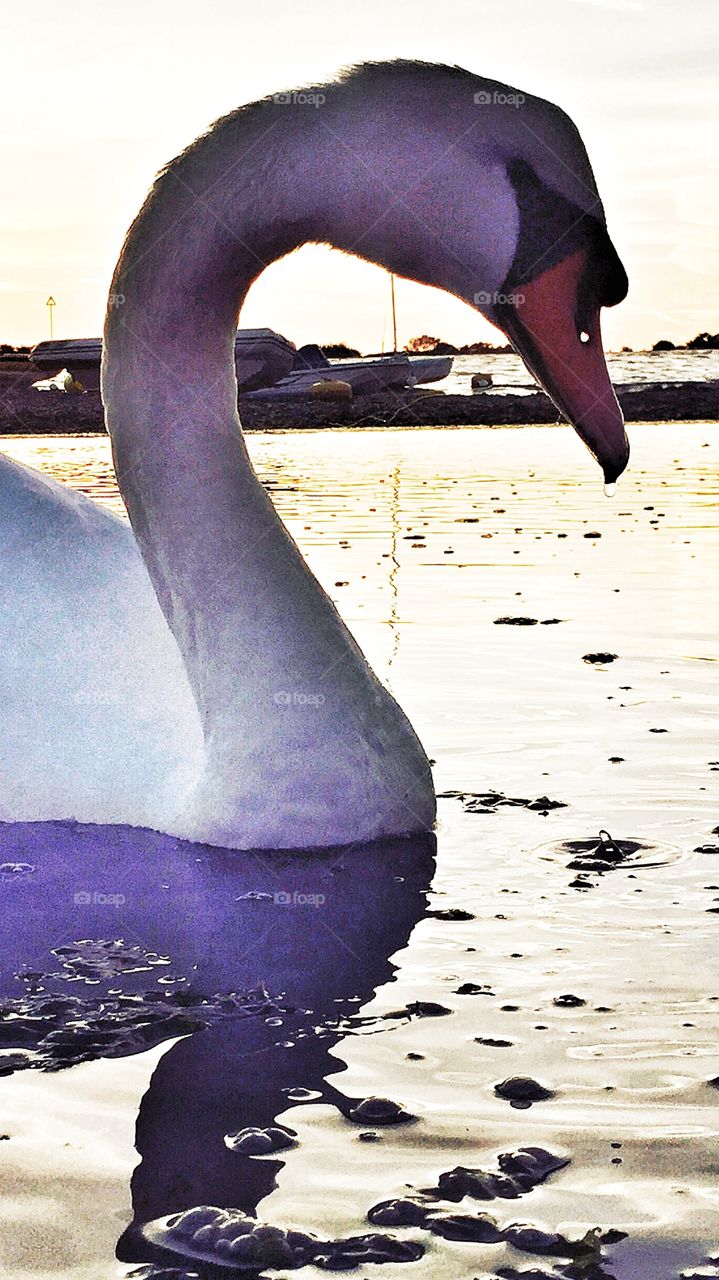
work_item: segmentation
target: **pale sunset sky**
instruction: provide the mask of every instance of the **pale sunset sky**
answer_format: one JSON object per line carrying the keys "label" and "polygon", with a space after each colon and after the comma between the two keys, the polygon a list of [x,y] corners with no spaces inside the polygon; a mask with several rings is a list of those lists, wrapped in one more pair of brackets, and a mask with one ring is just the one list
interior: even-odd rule
{"label": "pale sunset sky", "polygon": [[[605,345],[643,347],[663,336],[679,341],[719,326],[719,244],[716,233],[719,202],[719,124],[716,107],[719,72],[719,5],[716,0],[425,0],[275,0],[250,4],[239,0],[41,0],[26,5],[0,4],[2,44],[0,167],[0,342],[32,343],[48,336],[47,296],[55,297],[55,336],[66,337],[100,335],[109,280],[126,229],[138,209],[155,172],[217,117],[256,97],[329,78],[338,67],[368,59],[413,58],[453,63],[555,101],[571,114],[584,137],[607,212],[610,232],[630,276],[630,296],[618,309],[605,313]],[[308,247],[268,270],[253,288],[241,317],[241,326],[271,326],[296,342],[343,340],[367,351],[390,345],[388,276],[378,269],[324,248]],[[423,331],[459,343],[498,337],[476,312],[446,295],[400,280],[397,287],[399,346]]]}

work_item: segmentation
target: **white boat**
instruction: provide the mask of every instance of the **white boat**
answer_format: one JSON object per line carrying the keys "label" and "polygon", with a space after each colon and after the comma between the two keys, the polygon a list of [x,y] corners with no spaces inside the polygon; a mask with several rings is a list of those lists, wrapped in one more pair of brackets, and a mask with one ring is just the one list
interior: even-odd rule
{"label": "white boat", "polygon": [[452,357],[414,356],[398,353],[372,358],[341,359],[329,360],[315,344],[297,350],[294,370],[273,386],[267,386],[251,393],[249,399],[260,400],[294,399],[311,395],[313,387],[319,382],[336,381],[347,383],[351,386],[353,395],[375,394],[391,390],[399,390],[441,380],[451,372]]}
{"label": "white boat", "polygon": [[423,385],[440,381],[449,376],[453,365],[453,356],[415,355],[409,355],[409,359],[413,381],[411,385]]}
{"label": "white boat", "polygon": [[[297,350],[290,341],[268,328],[238,330],[235,343],[235,362],[239,389],[244,392],[276,383],[293,369]],[[54,377],[65,369],[88,390],[99,390],[102,339],[98,338],[42,341],[30,351],[30,362],[48,378]]]}
{"label": "white boat", "polygon": [[[340,381],[350,383],[353,395],[374,394],[393,389],[398,390],[444,379],[452,368],[452,358],[444,356],[409,356],[401,352],[374,358],[329,360],[317,345],[312,344],[297,350],[291,342],[269,328],[238,330],[235,343],[235,361],[239,392],[254,398],[289,399],[310,395],[317,381]],[[30,353],[30,362],[49,380],[65,370],[87,390],[99,390],[102,341],[99,337],[86,339],[61,339],[39,342]]]}

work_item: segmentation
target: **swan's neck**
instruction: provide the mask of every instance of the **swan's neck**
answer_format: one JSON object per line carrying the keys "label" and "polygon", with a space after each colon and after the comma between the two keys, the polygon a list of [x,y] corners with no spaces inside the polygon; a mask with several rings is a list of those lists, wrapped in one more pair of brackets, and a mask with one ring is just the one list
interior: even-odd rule
{"label": "swan's neck", "polygon": [[[400,712],[373,676],[333,606],[307,568],[253,472],[240,429],[233,352],[238,313],[250,284],[268,264],[307,241],[325,241],[459,293],[468,270],[428,232],[423,246],[421,224],[401,201],[387,218],[389,183],[407,186],[408,174],[396,174],[392,155],[412,156],[418,125],[411,111],[403,124],[371,112],[357,95],[339,106],[266,104],[222,121],[162,175],[129,233],[112,285],[103,364],[103,394],[120,487],[157,596],[180,648],[203,721],[209,764],[216,777],[256,773],[282,808],[281,780],[290,787],[316,770],[318,791],[307,804],[347,813],[347,839],[361,838],[357,815],[350,814],[346,793],[354,777],[358,805],[368,813],[379,806],[367,828],[369,835],[420,829],[431,822],[432,786],[419,777],[427,761]],[[397,817],[395,800],[376,800],[374,779],[359,785],[359,756],[366,773],[377,772],[377,758],[393,757],[392,769],[383,764],[392,794],[414,788],[410,816]],[[322,714],[288,716],[280,698],[297,694],[322,697]],[[512,244],[488,246],[498,286],[511,258]],[[435,155],[435,179],[447,148],[440,135],[425,144],[425,164]],[[345,831],[319,825],[316,839],[301,836],[297,843],[331,843]],[[473,281],[493,288],[492,279],[478,272]]]}
{"label": "swan's neck", "polygon": [[[239,428],[233,345],[238,314],[249,286],[266,265],[307,240],[309,222],[316,226],[316,192],[307,169],[295,166],[291,182],[282,177],[291,161],[288,132],[278,109],[264,122],[262,111],[225,122],[165,171],[130,231],[114,278],[106,327],[103,392],[119,484],[153,584],[183,654],[207,731],[212,732],[225,678],[237,685],[242,669],[251,674],[264,655],[253,650],[259,633],[263,585],[270,603],[279,545],[289,555],[292,546],[255,476]],[[284,151],[284,161],[268,165],[265,153],[278,134],[273,154]],[[230,643],[236,662],[227,663]]]}

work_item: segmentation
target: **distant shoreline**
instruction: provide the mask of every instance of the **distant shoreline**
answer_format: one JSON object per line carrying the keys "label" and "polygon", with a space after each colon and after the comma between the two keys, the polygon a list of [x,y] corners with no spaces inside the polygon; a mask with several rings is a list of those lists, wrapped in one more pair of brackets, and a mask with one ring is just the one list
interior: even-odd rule
{"label": "distant shoreline", "polygon": [[[483,392],[473,395],[434,394],[422,389],[362,397],[341,405],[324,401],[267,401],[239,398],[240,414],[244,430],[347,428],[399,426],[506,426],[550,424],[561,420],[554,405],[543,392],[520,395]],[[99,392],[90,391],[77,395],[57,391],[37,392],[31,386],[38,373],[16,375],[0,374],[0,435],[105,434],[103,408]],[[674,383],[648,383],[618,394],[627,421],[719,421],[719,381],[686,381]]]}

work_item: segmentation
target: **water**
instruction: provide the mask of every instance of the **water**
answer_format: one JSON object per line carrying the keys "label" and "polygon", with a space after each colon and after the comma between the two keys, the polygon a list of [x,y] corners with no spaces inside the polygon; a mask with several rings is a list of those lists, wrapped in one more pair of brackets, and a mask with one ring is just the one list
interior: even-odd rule
{"label": "water", "polygon": [[[609,353],[607,359],[610,375],[616,386],[680,381],[699,381],[719,379],[719,351],[677,351],[646,353]],[[493,390],[514,394],[520,391],[527,393],[536,391],[536,386],[529,377],[523,361],[515,354],[500,355],[458,356],[454,358],[452,370],[448,378],[436,384],[437,388],[453,394],[471,394],[471,375],[482,372],[492,374]]]}
{"label": "water", "polygon": [[[32,873],[0,876],[3,918],[12,922],[0,949],[1,1059],[26,1054],[17,1066],[54,1062],[62,1071],[17,1070],[0,1080],[5,1219],[0,1258],[11,1277],[62,1274],[105,1280],[154,1255],[143,1225],[194,1203],[227,1205],[334,1239],[368,1232],[367,1209],[460,1165],[493,1170],[497,1154],[531,1143],[568,1157],[571,1163],[516,1201],[444,1203],[442,1211],[491,1214],[502,1228],[521,1220],[577,1238],[595,1226],[628,1233],[605,1247],[601,1274],[623,1280],[672,1280],[716,1250],[719,1233],[717,1142],[716,937],[719,878],[718,616],[719,502],[715,424],[632,427],[632,463],[607,503],[597,469],[567,428],[278,433],[250,436],[252,459],[286,522],[372,661],[409,713],[433,760],[440,799],[436,852],[429,841],[299,859],[229,855],[126,829],[0,827],[0,863],[32,866]],[[41,468],[121,512],[105,438],[4,439],[5,453]],[[428,1246],[411,1273],[432,1280],[495,1276],[497,1267],[540,1265],[557,1277],[560,1258],[520,1252],[507,1243],[463,1244],[417,1227],[392,1233]],[[297,1137],[291,1149],[258,1159],[227,1149],[225,1135],[277,1121]],[[365,1143],[350,1113],[362,1097],[388,1096],[416,1117],[415,1123],[371,1127],[378,1139]],[[494,1093],[497,1082],[530,1075],[554,1095],[521,1111]],[[603,830],[627,858],[591,864]],[[42,999],[76,999],[70,1011],[42,1013]],[[66,1031],[48,1045],[42,1037],[61,1022]]]}

